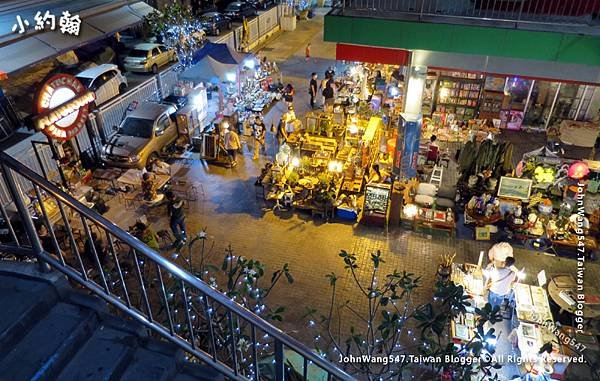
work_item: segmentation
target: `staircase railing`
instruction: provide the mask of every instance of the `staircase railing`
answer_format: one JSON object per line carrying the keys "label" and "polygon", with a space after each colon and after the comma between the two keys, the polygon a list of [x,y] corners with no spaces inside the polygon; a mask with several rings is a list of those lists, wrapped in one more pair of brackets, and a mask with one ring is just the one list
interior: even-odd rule
{"label": "staircase railing", "polygon": [[[110,221],[95,212],[2,151],[0,155],[0,167],[14,206],[12,213],[16,213],[16,219],[6,207],[0,204],[0,209],[13,243],[1,245],[0,249],[5,252],[13,248],[15,253],[31,252],[43,270],[56,269],[128,316],[143,324],[153,333],[176,344],[190,355],[213,367],[229,378],[235,380],[285,379],[292,367],[292,357],[301,359],[302,367],[296,362],[293,370],[305,380],[318,369],[330,380],[352,380],[353,378],[304,345],[160,255]],[[20,188],[24,182],[31,182],[31,190],[24,194]],[[47,233],[39,231],[42,224],[46,227]],[[106,248],[101,247],[100,240],[106,242]]]}

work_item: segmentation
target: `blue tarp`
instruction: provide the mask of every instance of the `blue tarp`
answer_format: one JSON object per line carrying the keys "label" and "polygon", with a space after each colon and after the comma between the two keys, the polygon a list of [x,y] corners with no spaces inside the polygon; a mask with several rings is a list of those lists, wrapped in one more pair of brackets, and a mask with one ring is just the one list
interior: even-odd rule
{"label": "blue tarp", "polygon": [[237,65],[241,64],[248,55],[230,50],[227,44],[221,43],[215,43],[207,42],[203,47],[195,52],[192,58],[192,64],[195,64],[201,61],[204,57],[208,56],[221,63],[226,64],[232,64]]}

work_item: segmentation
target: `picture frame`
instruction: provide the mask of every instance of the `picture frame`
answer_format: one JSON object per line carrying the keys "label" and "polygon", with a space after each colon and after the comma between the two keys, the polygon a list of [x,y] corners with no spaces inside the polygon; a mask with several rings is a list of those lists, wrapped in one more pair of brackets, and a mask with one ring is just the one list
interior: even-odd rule
{"label": "picture frame", "polygon": [[484,226],[485,227],[476,227],[475,230],[475,240],[490,240],[491,236],[490,232],[488,227]]}
{"label": "picture frame", "polygon": [[498,187],[498,191],[497,196],[510,199],[516,199],[525,201],[529,200],[531,193],[532,185],[534,181],[530,179],[518,178],[502,176],[499,183]]}

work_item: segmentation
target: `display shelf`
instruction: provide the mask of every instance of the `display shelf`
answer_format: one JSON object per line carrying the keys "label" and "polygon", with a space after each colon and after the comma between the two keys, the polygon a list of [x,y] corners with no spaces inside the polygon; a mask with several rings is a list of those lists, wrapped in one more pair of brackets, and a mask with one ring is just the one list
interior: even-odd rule
{"label": "display shelf", "polygon": [[484,90],[480,106],[480,118],[498,118],[499,114],[502,109],[504,98],[504,93],[501,91],[488,90]]}
{"label": "display shelf", "polygon": [[451,113],[456,114],[456,117],[463,120],[475,117],[475,111],[479,105],[480,96],[483,85],[483,80],[476,78],[468,78],[449,76],[439,76],[438,87],[435,99],[435,110],[438,112]]}

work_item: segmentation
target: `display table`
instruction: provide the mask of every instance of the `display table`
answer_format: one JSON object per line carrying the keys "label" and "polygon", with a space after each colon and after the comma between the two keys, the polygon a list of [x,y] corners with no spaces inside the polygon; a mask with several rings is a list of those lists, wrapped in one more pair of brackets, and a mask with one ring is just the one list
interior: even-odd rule
{"label": "display table", "polygon": [[[575,314],[578,306],[571,304],[561,296],[561,292],[565,293],[571,297],[574,301],[577,301],[577,286],[576,281],[571,274],[553,276],[549,281],[547,287],[550,298],[560,307],[561,311],[565,311],[571,314]],[[588,292],[585,292],[585,300],[582,311],[584,319],[593,319],[600,318],[600,295],[596,289],[592,293]]]}
{"label": "display table", "polygon": [[[141,187],[142,179],[142,171],[137,169],[129,169],[118,178],[117,181],[118,183],[126,185],[130,185],[134,187]],[[158,174],[152,174],[156,182],[156,189],[160,189],[164,187],[171,178],[172,177],[168,175]]]}
{"label": "display table", "polygon": [[[447,233],[452,238],[455,234],[455,220],[447,221],[447,212],[425,208],[421,208],[417,214],[413,219],[413,230],[417,231],[430,229],[437,230]],[[431,213],[431,218],[426,217]]]}

